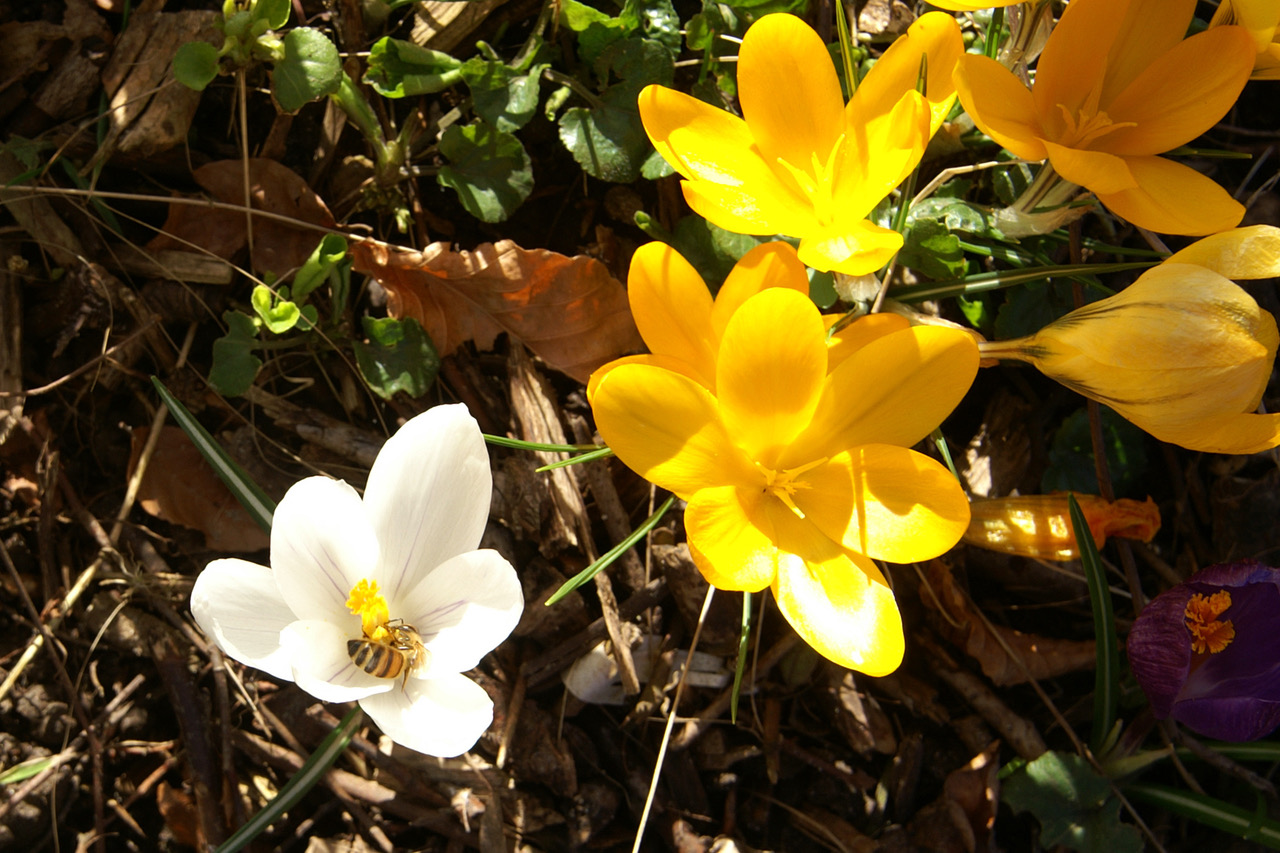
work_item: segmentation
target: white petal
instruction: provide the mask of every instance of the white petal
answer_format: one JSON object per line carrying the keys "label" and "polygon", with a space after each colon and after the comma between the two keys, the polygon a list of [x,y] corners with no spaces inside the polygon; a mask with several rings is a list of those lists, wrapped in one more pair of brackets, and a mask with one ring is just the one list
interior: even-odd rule
{"label": "white petal", "polygon": [[441,677],[423,680],[410,679],[405,690],[398,689],[361,700],[360,705],[364,710],[392,740],[405,747],[434,756],[453,757],[471,749],[492,722],[493,714],[492,701],[482,687],[460,674],[450,674]]}
{"label": "white petal", "polygon": [[506,638],[518,623],[523,611],[523,596],[520,582],[511,564],[495,551],[486,549],[457,555],[440,566],[408,592],[404,599],[392,605],[392,615],[401,617],[418,630],[432,656],[425,674],[433,678],[438,673],[463,672],[475,667],[483,656]]}
{"label": "white petal", "polygon": [[351,617],[356,627],[354,634],[335,624],[321,620],[295,621],[281,633],[281,641],[288,653],[295,681],[305,691],[323,701],[338,702],[361,700],[377,693],[388,692],[400,685],[399,679],[379,679],[358,668],[351,660],[347,651],[347,640],[359,637],[358,619]]}
{"label": "white petal", "polygon": [[299,618],[338,621],[342,615],[350,616],[346,603],[352,588],[360,579],[372,577],[377,560],[378,543],[358,493],[345,482],[322,477],[311,477],[297,483],[289,489],[275,511],[272,530],[271,558],[280,592]]}
{"label": "white petal", "polygon": [[396,600],[434,568],[455,555],[472,550],[478,545],[487,521],[492,485],[490,462],[477,424],[462,404],[438,406],[409,420],[382,448],[372,468],[365,493],[365,506],[382,548],[378,580],[389,600]]}
{"label": "white petal", "polygon": [[266,567],[239,559],[219,559],[209,563],[197,578],[191,593],[191,611],[201,629],[231,658],[283,680],[293,680],[292,671],[280,639],[281,631],[296,618],[279,592],[273,572]]}

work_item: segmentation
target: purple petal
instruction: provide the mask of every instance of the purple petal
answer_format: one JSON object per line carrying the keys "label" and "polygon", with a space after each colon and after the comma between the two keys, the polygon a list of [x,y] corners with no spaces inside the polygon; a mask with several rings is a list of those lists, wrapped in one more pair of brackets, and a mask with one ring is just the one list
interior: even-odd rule
{"label": "purple petal", "polygon": [[1185,624],[1185,608],[1193,592],[1185,583],[1159,595],[1146,606],[1131,628],[1127,643],[1128,654],[1133,673],[1149,700],[1156,717],[1162,719],[1167,717],[1188,676],[1191,659],[1190,635]]}
{"label": "purple petal", "polygon": [[1259,700],[1251,697],[1225,698],[1217,696],[1198,700],[1183,701],[1176,704],[1170,716],[1202,736],[1232,742],[1250,741],[1267,735],[1280,725],[1280,702]]}

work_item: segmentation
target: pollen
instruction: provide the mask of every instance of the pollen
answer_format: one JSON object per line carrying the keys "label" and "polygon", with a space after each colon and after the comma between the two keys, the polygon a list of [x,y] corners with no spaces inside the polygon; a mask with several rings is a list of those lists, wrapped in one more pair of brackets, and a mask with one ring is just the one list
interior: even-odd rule
{"label": "pollen", "polygon": [[389,609],[385,598],[380,592],[376,581],[361,579],[352,589],[346,604],[350,611],[361,618],[363,636],[371,640],[381,640],[380,634],[387,634],[384,625],[390,621]]}
{"label": "pollen", "polygon": [[1184,611],[1186,625],[1191,635],[1192,650],[1198,654],[1216,654],[1224,650],[1231,643],[1235,636],[1235,630],[1232,621],[1218,619],[1232,604],[1230,593],[1226,590],[1221,590],[1211,595],[1195,594],[1188,601]]}

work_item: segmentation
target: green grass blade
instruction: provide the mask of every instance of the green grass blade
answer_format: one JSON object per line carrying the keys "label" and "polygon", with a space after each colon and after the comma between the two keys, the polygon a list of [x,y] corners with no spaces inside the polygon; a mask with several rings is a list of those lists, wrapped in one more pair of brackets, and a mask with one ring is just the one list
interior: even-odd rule
{"label": "green grass blade", "polygon": [[355,732],[363,722],[363,713],[358,705],[352,708],[333,731],[326,737],[293,777],[280,790],[270,802],[217,849],[215,853],[237,853],[265,830],[285,812],[299,801],[323,776],[346,748]]}
{"label": "green grass blade", "polygon": [[736,718],[741,685],[744,673],[749,642],[751,619],[751,608],[752,594],[748,592],[743,592],[742,622],[737,659],[732,691],[730,701],[731,719],[736,725]]}
{"label": "green grass blade", "polygon": [[1068,495],[1069,510],[1087,581],[1094,621],[1096,646],[1096,668],[1093,723],[1090,746],[1096,751],[1100,751],[1113,730],[1117,715],[1120,671],[1119,649],[1109,589],[1099,554],[1082,511],[1073,495]]}
{"label": "green grass blade", "polygon": [[588,444],[584,445],[576,444],[556,444],[531,442],[488,434],[482,435],[486,443],[493,445],[521,450],[570,453],[575,452],[595,451],[605,449],[597,445]]}
{"label": "green grass blade", "polygon": [[158,393],[177,423],[184,431],[223,481],[263,530],[270,532],[275,504],[236,462],[225,451],[190,413],[167,389],[157,377],[152,377],[152,381]]}
{"label": "green grass blade", "polygon": [[539,473],[573,465],[610,457],[614,455],[612,449],[608,447],[603,447],[542,466],[535,470]]}
{"label": "green grass blade", "polygon": [[546,602],[546,606],[551,606],[588,581],[617,559],[650,531],[661,519],[674,503],[675,497],[671,496],[644,522],[637,529],[582,571],[564,583]]}
{"label": "green grass blade", "polygon": [[1258,810],[1251,811],[1212,797],[1161,785],[1136,783],[1123,786],[1124,793],[1133,799],[1161,807],[1169,811],[1269,848],[1280,850],[1280,822],[1266,817],[1266,801],[1258,794]]}

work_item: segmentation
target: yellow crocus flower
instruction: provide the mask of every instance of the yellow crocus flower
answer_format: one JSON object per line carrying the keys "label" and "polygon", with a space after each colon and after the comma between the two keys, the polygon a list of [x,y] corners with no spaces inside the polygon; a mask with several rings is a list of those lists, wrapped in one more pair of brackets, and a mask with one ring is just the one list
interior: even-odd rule
{"label": "yellow crocus flower", "polygon": [[1280,276],[1280,228],[1253,226],[1212,235],[1171,256],[1118,294],[1081,307],[1027,338],[982,344],[983,356],[1030,362],[1047,375],[1083,395],[1107,405],[1158,439],[1198,451],[1240,454],[1254,453],[1280,445],[1280,414],[1255,414],[1271,374],[1280,338],[1274,318],[1232,280]]}
{"label": "yellow crocus flower", "polygon": [[976,125],[1013,154],[1028,160],[1048,160],[1061,179],[1092,191],[1113,213],[1139,226],[1163,233],[1203,235],[1234,227],[1245,209],[1213,181],[1187,166],[1156,156],[1190,142],[1213,126],[1232,106],[1248,78],[1256,50],[1244,28],[1223,26],[1183,39],[1193,14],[1196,0],[1072,0],[1051,34],[1037,63],[1034,86],[1029,90],[1011,71],[983,56],[964,56],[956,66],[955,81],[961,101]]}
{"label": "yellow crocus flower", "polygon": [[1210,21],[1210,27],[1229,25],[1238,25],[1247,30],[1254,41],[1257,53],[1254,62],[1253,79],[1280,80],[1280,0],[1222,0]]}
{"label": "yellow crocus flower", "polygon": [[[722,228],[744,234],[783,234],[800,237],[800,260],[816,269],[862,275],[882,267],[903,244],[901,235],[865,220],[871,210],[915,168],[933,131],[939,126],[956,98],[950,72],[964,48],[957,23],[943,12],[924,15],[879,60],[847,105],[825,44],[810,27],[794,15],[774,14],[761,17],[746,33],[738,60],[738,85],[742,119],[665,86],[648,86],[639,95],[639,110],[646,130],[657,151],[684,177],[684,196],[693,210]],[[926,99],[915,91],[923,57],[927,57]]]}
{"label": "yellow crocus flower", "polygon": [[[689,289],[672,287],[668,315],[683,316],[686,304],[707,326],[703,333],[681,332],[682,340],[716,341],[709,362],[702,347],[649,338],[654,327],[638,323],[651,346],[665,352],[606,364],[593,377],[588,393],[600,434],[621,460],[646,479],[686,500],[685,527],[693,559],[707,580],[719,589],[757,591],[771,586],[782,614],[815,650],[837,663],[875,676],[889,673],[900,664],[904,647],[903,629],[894,596],[874,559],[906,563],[938,556],[954,545],[968,526],[969,506],[955,478],[937,462],[909,448],[936,428],[967,391],[976,373],[979,353],[971,336],[953,329],[870,322],[864,333],[858,320],[841,332],[842,361],[831,370],[825,321],[805,293],[802,270],[790,286],[749,285],[758,274],[747,269],[741,283],[749,298],[726,307],[724,327],[715,330],[715,308]],[[714,365],[714,383],[698,381],[694,364]],[[671,354],[678,349],[691,354],[691,362]]]}

